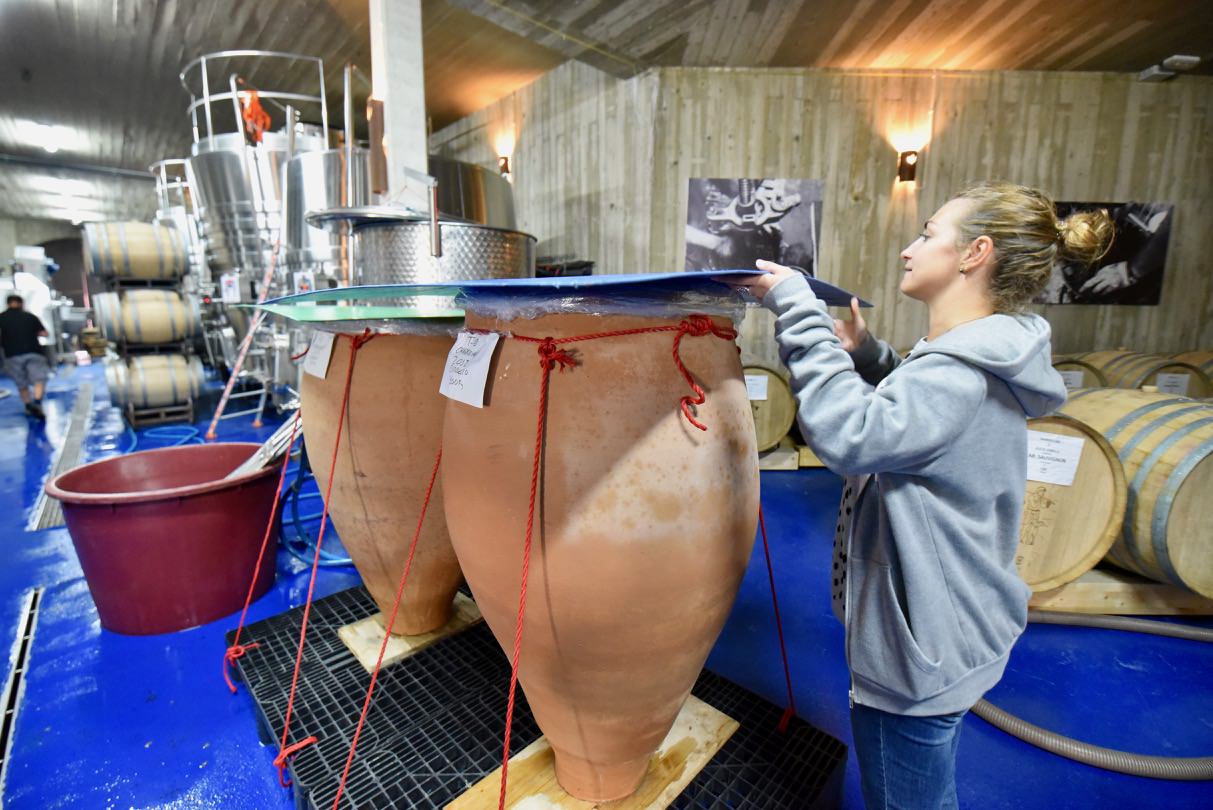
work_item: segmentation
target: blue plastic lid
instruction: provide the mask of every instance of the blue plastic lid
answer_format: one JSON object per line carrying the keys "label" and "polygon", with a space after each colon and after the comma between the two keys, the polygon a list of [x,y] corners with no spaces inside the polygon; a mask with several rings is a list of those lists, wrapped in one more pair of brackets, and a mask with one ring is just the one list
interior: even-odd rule
{"label": "blue plastic lid", "polygon": [[[626,296],[629,290],[642,291],[647,294],[698,292],[708,294],[730,295],[732,289],[715,279],[722,277],[737,277],[762,274],[759,270],[730,269],[722,270],[642,274],[618,274],[540,278],[487,279],[430,283],[353,286],[313,291],[266,301],[267,305],[289,305],[302,303],[342,301],[353,303],[418,296],[454,296],[462,294],[474,297],[476,292],[564,295],[592,291],[607,295]],[[809,284],[819,298],[830,306],[849,306],[852,293],[816,278],[808,278]],[[860,298],[860,306],[871,307],[870,303]]]}

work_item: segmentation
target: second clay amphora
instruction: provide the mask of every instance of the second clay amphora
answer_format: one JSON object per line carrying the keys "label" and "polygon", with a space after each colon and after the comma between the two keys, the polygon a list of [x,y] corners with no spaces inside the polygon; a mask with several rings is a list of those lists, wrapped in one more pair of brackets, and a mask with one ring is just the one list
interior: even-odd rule
{"label": "second clay amphora", "polygon": [[[440,444],[445,398],[438,393],[440,377],[454,338],[443,335],[380,334],[358,349],[328,509],[340,538],[387,623]],[[453,598],[463,578],[451,544],[442,505],[444,491],[440,481],[435,484],[405,591],[392,628],[393,635],[415,635],[439,629],[451,618]],[[325,379],[304,373],[301,391],[304,433],[311,463],[321,494],[328,488],[330,466],[353,337],[341,334],[335,340]]]}

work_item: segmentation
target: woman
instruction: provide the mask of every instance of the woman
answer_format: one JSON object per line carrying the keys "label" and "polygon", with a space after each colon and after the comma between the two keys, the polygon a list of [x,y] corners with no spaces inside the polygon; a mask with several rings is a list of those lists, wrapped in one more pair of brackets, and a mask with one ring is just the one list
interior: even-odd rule
{"label": "woman", "polygon": [[1105,211],[1082,212],[1058,222],[1051,199],[1037,190],[1007,184],[986,184],[966,190],[940,208],[905,250],[901,292],[928,305],[930,331],[903,362],[888,344],[869,335],[854,299],[851,322],[833,321],[801,275],[771,262],[757,262],[770,273],[737,281],[777,315],[776,338],[798,402],[799,424],[808,443],[829,468],[846,476],[834,562],[835,608],[846,625],[846,652],[851,673],[852,729],[867,808],[956,808],[955,749],[964,713],[1001,678],[1012,646],[1025,627],[1029,590],[1019,577],[1014,563],[1026,481],[1026,418],[1046,414],[1064,402],[1066,388],[1051,365],[1050,328],[1044,318],[1021,311],[1045,284],[1057,259],[1093,262],[1109,245],[1112,227]]}

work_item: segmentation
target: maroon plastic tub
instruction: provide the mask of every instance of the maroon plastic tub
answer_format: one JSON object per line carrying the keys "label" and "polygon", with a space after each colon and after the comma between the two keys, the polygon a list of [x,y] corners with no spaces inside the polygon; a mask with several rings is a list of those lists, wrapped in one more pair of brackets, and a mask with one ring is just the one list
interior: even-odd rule
{"label": "maroon plastic tub", "polygon": [[[64,473],[46,484],[47,494],[63,502],[63,514],[103,627],[118,633],[140,635],[172,632],[209,622],[242,609],[274,501],[280,467],[276,465],[222,481],[260,446],[252,443],[223,443],[141,451],[88,464]],[[274,582],[275,556],[271,547],[258,572],[253,598],[262,596]]]}

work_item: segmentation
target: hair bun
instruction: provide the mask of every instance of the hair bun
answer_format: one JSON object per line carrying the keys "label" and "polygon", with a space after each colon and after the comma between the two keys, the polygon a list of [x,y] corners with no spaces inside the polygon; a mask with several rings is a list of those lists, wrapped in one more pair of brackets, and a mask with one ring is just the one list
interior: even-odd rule
{"label": "hair bun", "polygon": [[1088,211],[1079,211],[1074,213],[1057,223],[1058,240],[1063,258],[1089,265],[1103,257],[1110,249],[1115,230],[1111,218],[1105,208]]}

